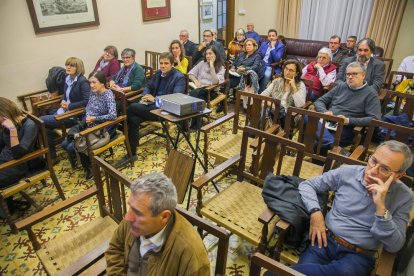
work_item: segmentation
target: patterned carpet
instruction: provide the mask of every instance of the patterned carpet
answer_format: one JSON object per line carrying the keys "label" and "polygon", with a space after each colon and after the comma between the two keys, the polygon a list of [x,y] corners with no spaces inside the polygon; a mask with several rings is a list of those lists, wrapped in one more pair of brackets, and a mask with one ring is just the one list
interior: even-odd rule
{"label": "patterned carpet", "polygon": [[[46,275],[31,245],[26,232],[22,232],[18,234],[11,234],[9,226],[4,221],[0,219],[0,275]],[[52,239],[59,234],[73,229],[99,216],[97,203],[93,198],[69,209],[34,227],[35,233],[42,242]],[[129,178],[133,179],[149,172],[162,172],[167,158],[165,143],[164,139],[154,135],[149,135],[141,139],[138,154],[139,158],[133,169],[127,168],[121,171]],[[94,185],[93,180],[85,181],[83,169],[72,170],[64,152],[60,150],[59,154],[61,161],[54,168],[66,197],[74,196]],[[227,275],[248,275],[249,256],[253,251],[253,246],[232,234],[227,263]],[[49,178],[45,187],[40,184],[26,192],[39,203],[45,204],[57,197],[57,193]],[[232,120],[210,134],[211,140],[218,140],[231,132]],[[216,244],[207,236],[204,241],[212,261],[212,271],[214,271]],[[106,158],[109,163],[113,163],[124,155],[125,151],[123,146],[114,148],[114,156]],[[223,189],[233,181],[230,176],[219,183],[219,188]],[[190,210],[194,212],[196,203],[196,195],[193,191],[190,203]],[[207,197],[215,194],[214,188],[208,186],[205,190],[205,196]],[[190,153],[189,148],[183,139],[180,143],[180,149]],[[195,179],[202,175],[202,168],[197,164]],[[18,213],[14,215],[21,216],[25,214]],[[193,141],[195,135],[191,134]]]}

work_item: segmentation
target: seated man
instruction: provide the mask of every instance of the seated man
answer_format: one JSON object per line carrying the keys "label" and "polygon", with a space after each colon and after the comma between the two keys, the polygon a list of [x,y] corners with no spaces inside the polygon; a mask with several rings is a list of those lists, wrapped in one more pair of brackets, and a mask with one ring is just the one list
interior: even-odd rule
{"label": "seated man", "polygon": [[197,45],[193,42],[189,40],[189,35],[188,31],[184,29],[185,30],[181,30],[179,35],[179,39],[183,45],[185,50],[185,55],[188,56],[193,56],[194,53],[196,49]]}
{"label": "seated man", "polygon": [[[139,142],[139,128],[141,123],[147,121],[158,121],[158,117],[150,112],[152,110],[157,108],[155,104],[155,97],[175,93],[184,93],[186,84],[185,78],[183,74],[173,67],[174,61],[174,57],[170,52],[165,52],[160,54],[159,63],[160,68],[155,74],[153,78],[144,89],[142,93],[144,96],[139,101],[128,106],[127,111],[128,137],[134,160],[138,160],[136,153]],[[116,167],[123,167],[129,162],[129,158],[127,155],[117,162]]]}
{"label": "seated man", "polygon": [[329,48],[331,51],[333,56],[332,61],[334,63],[336,63],[341,64],[343,59],[346,57],[347,57],[347,51],[341,48],[341,39],[338,35],[334,35],[330,37],[329,44]]}
{"label": "seated man", "polygon": [[254,24],[252,22],[248,22],[246,28],[247,28],[246,37],[247,38],[253,38],[259,46],[260,41],[260,37],[258,33],[255,31],[254,30]]}
{"label": "seated man", "polygon": [[[410,147],[393,139],[380,145],[369,159],[367,166],[346,165],[317,177],[302,182],[298,187],[303,201],[310,215],[310,234],[311,244],[300,257],[298,264],[292,268],[307,275],[369,275],[375,264],[375,259],[378,255],[377,251],[382,244],[385,250],[394,253],[401,249],[404,244],[406,236],[406,228],[413,205],[413,195],[410,189],[399,180],[413,161]],[[335,195],[332,207],[324,219],[317,198],[317,192],[334,191]]]}
{"label": "seated man", "polygon": [[[343,117],[345,121],[340,143],[341,146],[346,146],[351,144],[354,136],[353,126],[368,126],[372,119],[380,119],[381,115],[381,107],[376,91],[365,82],[365,67],[358,62],[349,63],[346,69],[346,83],[341,82],[327,93],[314,102],[316,111],[327,114]],[[328,148],[334,143],[333,135],[328,131],[324,131],[322,146]]]}
{"label": "seated man", "polygon": [[337,76],[337,83],[346,81],[346,69],[349,64],[355,61],[357,61],[366,66],[365,80],[371,88],[372,86],[378,94],[385,78],[385,64],[381,60],[377,58],[372,56],[375,51],[375,43],[372,39],[364,38],[358,43],[357,50],[357,55],[350,57],[344,59]]}
{"label": "seated man", "polygon": [[348,57],[351,57],[356,55],[355,46],[357,39],[357,37],[355,36],[348,36],[347,40],[346,41],[346,48],[345,50],[347,51]]}
{"label": "seated man", "polygon": [[226,60],[227,58],[223,45],[223,44],[213,39],[213,32],[210,30],[204,30],[203,35],[203,40],[198,47],[195,52],[193,56],[193,67],[198,63],[203,60],[205,60],[205,56],[206,50],[208,45],[213,45],[217,48],[219,53],[222,58],[222,60]]}
{"label": "seated man", "polygon": [[105,256],[107,263],[107,275],[175,275],[179,276],[190,275],[210,275],[210,265],[207,253],[202,240],[191,224],[175,210],[177,203],[177,195],[175,186],[164,174],[154,173],[137,178],[131,185],[131,193],[128,201],[129,209],[113,236]]}

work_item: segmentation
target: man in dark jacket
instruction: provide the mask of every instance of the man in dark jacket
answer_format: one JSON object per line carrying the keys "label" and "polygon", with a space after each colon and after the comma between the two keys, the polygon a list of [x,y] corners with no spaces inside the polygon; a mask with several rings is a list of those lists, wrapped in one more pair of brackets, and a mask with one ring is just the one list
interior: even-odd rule
{"label": "man in dark jacket", "polygon": [[189,40],[189,34],[187,30],[181,30],[179,35],[179,39],[183,45],[185,49],[185,55],[188,56],[193,56],[194,53],[196,49],[197,45],[193,42]]}
{"label": "man in dark jacket", "polygon": [[222,58],[222,60],[226,60],[227,59],[225,51],[223,46],[220,42],[213,40],[213,32],[210,30],[205,30],[203,33],[203,40],[198,47],[195,52],[193,56],[193,67],[199,62],[205,59],[205,53],[208,45],[213,45],[217,48],[219,53]]}
{"label": "man in dark jacket", "polygon": [[[128,132],[128,136],[134,160],[137,160],[136,150],[139,143],[139,128],[141,123],[147,121],[157,121],[158,117],[149,111],[156,109],[155,101],[155,97],[175,93],[184,93],[186,84],[184,75],[173,67],[174,61],[174,56],[170,53],[166,52],[161,54],[159,59],[160,69],[155,74],[152,80],[144,89],[143,94],[144,96],[138,101],[128,106],[127,112]],[[129,162],[129,158],[127,155],[117,162],[116,167],[123,167]]]}

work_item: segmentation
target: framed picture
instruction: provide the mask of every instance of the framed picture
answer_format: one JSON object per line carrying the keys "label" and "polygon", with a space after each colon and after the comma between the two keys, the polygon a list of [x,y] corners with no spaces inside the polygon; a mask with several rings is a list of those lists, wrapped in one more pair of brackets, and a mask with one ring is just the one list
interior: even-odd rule
{"label": "framed picture", "polygon": [[96,0],[26,0],[29,9],[35,33],[38,34],[84,27],[95,26],[99,25],[99,21]]}
{"label": "framed picture", "polygon": [[141,0],[142,8],[142,14],[143,20],[144,22],[148,21],[164,19],[169,18],[171,18],[171,13],[170,0]]}
{"label": "framed picture", "polygon": [[206,5],[202,5],[202,19],[205,20],[212,19],[213,17],[213,6],[212,4],[208,4]]}

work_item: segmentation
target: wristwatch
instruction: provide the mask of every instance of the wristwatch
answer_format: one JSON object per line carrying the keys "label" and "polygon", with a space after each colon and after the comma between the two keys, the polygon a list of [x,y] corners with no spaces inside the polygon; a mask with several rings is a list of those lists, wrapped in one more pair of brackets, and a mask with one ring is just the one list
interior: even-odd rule
{"label": "wristwatch", "polygon": [[321,211],[321,209],[316,207],[314,208],[313,208],[309,211],[309,215],[311,215],[316,212]]}
{"label": "wristwatch", "polygon": [[383,220],[389,220],[391,218],[391,214],[390,214],[389,210],[386,210],[383,216],[379,216],[375,214],[376,217]]}

